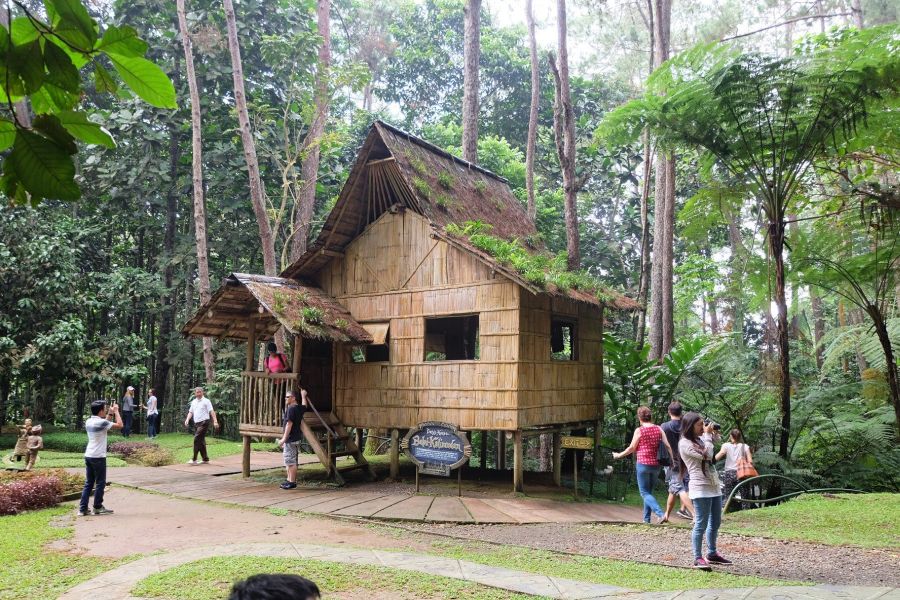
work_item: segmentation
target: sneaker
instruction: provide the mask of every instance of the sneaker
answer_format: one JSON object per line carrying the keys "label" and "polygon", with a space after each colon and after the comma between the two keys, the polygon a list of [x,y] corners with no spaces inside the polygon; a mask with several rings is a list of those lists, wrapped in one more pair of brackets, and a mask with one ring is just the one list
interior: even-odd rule
{"label": "sneaker", "polygon": [[198,461],[192,459],[192,460],[187,461],[186,465],[187,464],[190,465],[194,465],[199,464]]}
{"label": "sneaker", "polygon": [[683,508],[681,508],[675,513],[680,517],[689,520],[693,520],[693,516],[690,512]]}
{"label": "sneaker", "polygon": [[203,459],[202,464],[209,464],[210,462],[210,460],[204,460]]}
{"label": "sneaker", "polygon": [[295,482],[285,481],[280,485],[281,489],[293,489],[297,487],[297,485]]}
{"label": "sneaker", "polygon": [[106,508],[107,507],[100,506],[102,507],[96,507],[92,510],[92,514],[94,515],[98,515],[113,514],[114,511]]}
{"label": "sneaker", "polygon": [[670,521],[664,516],[655,516],[653,522],[654,525],[660,525],[668,523]]}
{"label": "sneaker", "polygon": [[88,513],[79,509],[76,513],[76,516],[81,517],[87,516]]}
{"label": "sneaker", "polygon": [[694,564],[694,568],[700,570],[709,571],[713,570],[710,564],[706,559],[702,558],[695,559]]}
{"label": "sneaker", "polygon": [[731,565],[734,563],[727,559],[717,552],[707,554],[707,562],[722,565]]}

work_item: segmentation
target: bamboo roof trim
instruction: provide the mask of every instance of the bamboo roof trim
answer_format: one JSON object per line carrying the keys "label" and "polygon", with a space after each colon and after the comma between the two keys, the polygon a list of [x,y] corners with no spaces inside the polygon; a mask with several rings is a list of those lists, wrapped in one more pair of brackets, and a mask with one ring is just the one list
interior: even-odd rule
{"label": "bamboo roof trim", "polygon": [[210,301],[203,305],[182,329],[183,334],[247,340],[249,336],[249,321],[255,319],[257,339],[270,339],[281,325],[292,334],[307,338],[366,344],[372,343],[372,337],[338,301],[314,285],[292,279],[236,273],[229,276]]}

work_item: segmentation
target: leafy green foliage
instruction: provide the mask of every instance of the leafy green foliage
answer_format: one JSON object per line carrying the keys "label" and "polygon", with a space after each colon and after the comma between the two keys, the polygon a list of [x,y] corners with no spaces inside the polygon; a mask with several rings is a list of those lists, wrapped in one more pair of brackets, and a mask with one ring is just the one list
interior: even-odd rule
{"label": "leafy green foliage", "polygon": [[[86,113],[73,110],[81,100],[83,86],[79,70],[89,62],[94,65],[99,90],[114,92],[117,88],[101,63],[102,58],[109,61],[129,88],[150,105],[166,108],[176,108],[174,87],[160,68],[144,57],[147,47],[132,28],[111,26],[100,37],[98,24],[90,16],[79,0],[44,0],[47,21],[42,20],[17,3],[16,10],[24,13],[0,31],[0,99],[11,106],[19,102],[10,119],[0,119],[0,146],[8,147],[9,135],[14,131],[11,153],[3,160],[2,190],[13,203],[35,205],[45,198],[76,200],[82,193],[75,179],[75,169],[72,156],[78,151],[74,140],[111,147],[115,144],[110,134],[89,120]],[[36,113],[29,128],[28,123],[26,98]]]}

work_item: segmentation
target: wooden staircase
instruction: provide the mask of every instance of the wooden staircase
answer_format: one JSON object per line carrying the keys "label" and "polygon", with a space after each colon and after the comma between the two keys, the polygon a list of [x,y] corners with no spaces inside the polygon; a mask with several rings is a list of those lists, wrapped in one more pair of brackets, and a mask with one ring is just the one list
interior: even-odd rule
{"label": "wooden staircase", "polygon": [[[374,480],[376,476],[372,468],[363,455],[362,449],[357,446],[354,438],[336,416],[330,412],[319,412],[310,404],[311,410],[305,413],[301,428],[304,436],[314,452],[326,469],[326,473],[339,485],[344,485],[345,481],[341,473],[359,469],[365,470],[370,480]],[[353,456],[355,463],[337,465],[337,457]]]}

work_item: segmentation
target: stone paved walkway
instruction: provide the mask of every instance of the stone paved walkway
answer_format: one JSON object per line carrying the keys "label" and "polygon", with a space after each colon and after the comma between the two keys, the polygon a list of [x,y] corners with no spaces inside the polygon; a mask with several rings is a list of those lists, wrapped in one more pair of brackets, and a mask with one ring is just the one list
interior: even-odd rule
{"label": "stone paved walkway", "polygon": [[464,523],[500,523],[641,522],[641,509],[631,506],[563,502],[550,500],[506,498],[475,498],[448,496],[422,496],[373,492],[324,488],[284,490],[275,485],[240,479],[233,479],[216,476],[220,468],[214,459],[211,465],[176,465],[161,468],[127,467],[108,470],[108,480],[112,483],[169,494],[177,497],[208,500],[245,506],[276,508],[307,513],[391,520]]}
{"label": "stone paved walkway", "polygon": [[893,588],[871,588],[839,586],[748,588],[738,589],[640,593],[618,587],[558,578],[431,555],[310,545],[258,543],[191,548],[167,554],[150,556],[123,565],[77,586],[61,596],[59,600],[132,600],[131,590],[141,580],[153,574],[190,562],[216,556],[253,556],[310,559],[352,564],[378,566],[448,577],[512,591],[549,598],[568,599],[614,598],[624,600],[766,600],[900,600],[900,590]]}

